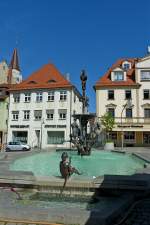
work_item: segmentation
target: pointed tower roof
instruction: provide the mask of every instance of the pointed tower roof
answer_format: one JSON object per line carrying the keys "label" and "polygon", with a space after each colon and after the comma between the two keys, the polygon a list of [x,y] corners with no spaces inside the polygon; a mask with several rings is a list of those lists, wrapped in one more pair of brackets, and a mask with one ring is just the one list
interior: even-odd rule
{"label": "pointed tower roof", "polygon": [[13,52],[13,55],[11,60],[10,67],[11,69],[15,69],[19,71],[20,71],[19,63],[17,49],[15,48]]}

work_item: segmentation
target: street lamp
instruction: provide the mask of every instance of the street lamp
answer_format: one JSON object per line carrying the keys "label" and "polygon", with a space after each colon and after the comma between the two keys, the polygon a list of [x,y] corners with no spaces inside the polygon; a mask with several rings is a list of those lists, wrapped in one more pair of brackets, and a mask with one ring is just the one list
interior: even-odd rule
{"label": "street lamp", "polygon": [[124,140],[124,136],[123,127],[123,123],[122,118],[123,112],[125,109],[126,108],[130,108],[128,109],[132,108],[132,104],[130,99],[129,98],[124,106],[123,104],[123,108],[121,112],[121,150],[123,150]]}
{"label": "street lamp", "polygon": [[43,130],[43,126],[45,123],[44,124],[44,119],[42,119],[41,124],[41,136],[40,149],[42,149],[42,142]]}

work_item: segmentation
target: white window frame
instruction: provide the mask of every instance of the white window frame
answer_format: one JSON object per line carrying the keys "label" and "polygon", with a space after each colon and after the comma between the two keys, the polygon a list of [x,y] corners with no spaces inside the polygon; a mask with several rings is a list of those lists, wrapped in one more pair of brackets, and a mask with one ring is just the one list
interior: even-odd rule
{"label": "white window frame", "polygon": [[49,91],[48,94],[48,101],[52,101],[50,102],[54,101],[55,96],[55,92],[53,91]]}
{"label": "white window frame", "polygon": [[[148,89],[144,89],[143,92],[143,99],[145,100],[149,100],[150,98],[150,90]],[[148,97],[149,98],[145,98],[145,95],[147,91]]]}
{"label": "white window frame", "polygon": [[18,121],[19,117],[19,111],[12,111],[12,120]]}
{"label": "white window frame", "polygon": [[30,118],[30,110],[24,110],[24,120],[29,120]]}
{"label": "white window frame", "polygon": [[[124,81],[124,72],[122,71],[114,71],[114,81]],[[121,80],[120,78],[120,74],[122,78]]]}
{"label": "white window frame", "polygon": [[62,120],[66,120],[67,114],[65,113],[59,113],[59,119]]}
{"label": "white window frame", "polygon": [[[34,110],[34,119],[38,121],[42,119],[42,110]],[[39,111],[39,115],[41,116],[35,116],[35,111]]]}
{"label": "white window frame", "polygon": [[25,102],[30,102],[31,100],[31,93],[25,93]]}
{"label": "white window frame", "polygon": [[37,92],[36,95],[36,102],[42,102],[43,98],[43,93],[41,92]]}
{"label": "white window frame", "polygon": [[54,118],[54,113],[47,113],[47,120],[53,120]]}
{"label": "white window frame", "polygon": [[141,70],[140,77],[142,82],[143,81],[150,81],[150,70]]}
{"label": "white window frame", "polygon": [[144,108],[144,118],[146,119],[150,119],[150,108]]}
{"label": "white window frame", "polygon": [[14,103],[19,103],[20,101],[20,94],[13,94]]}
{"label": "white window frame", "polygon": [[67,91],[65,89],[64,91],[60,91],[60,101],[66,101],[67,99]]}

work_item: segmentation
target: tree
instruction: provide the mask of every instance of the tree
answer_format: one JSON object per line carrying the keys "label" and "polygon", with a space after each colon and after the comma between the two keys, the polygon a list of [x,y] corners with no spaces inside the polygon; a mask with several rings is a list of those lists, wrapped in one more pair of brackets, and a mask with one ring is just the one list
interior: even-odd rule
{"label": "tree", "polygon": [[114,126],[115,122],[114,117],[113,119],[112,115],[108,112],[104,114],[101,119],[101,122],[104,127],[106,133],[107,141],[109,138],[109,132],[111,132]]}

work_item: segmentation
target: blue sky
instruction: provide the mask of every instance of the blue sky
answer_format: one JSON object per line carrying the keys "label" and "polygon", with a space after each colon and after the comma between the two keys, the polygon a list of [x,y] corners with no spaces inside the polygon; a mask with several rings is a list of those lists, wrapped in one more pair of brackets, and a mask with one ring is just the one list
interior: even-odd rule
{"label": "blue sky", "polygon": [[150,0],[127,0],[125,1],[117,0],[32,0],[0,0],[0,60],[5,59],[10,60],[14,48],[18,42],[17,46],[19,51],[20,63],[24,79],[25,78],[45,64],[49,62],[55,64],[62,74],[69,73],[71,81],[81,90],[80,79],[80,71],[84,68],[87,72],[88,77],[87,88],[87,94],[90,99],[90,111],[95,112],[95,93],[92,87],[95,83],[118,58],[127,57],[140,57],[145,55],[147,50],[147,46],[150,42]]}

